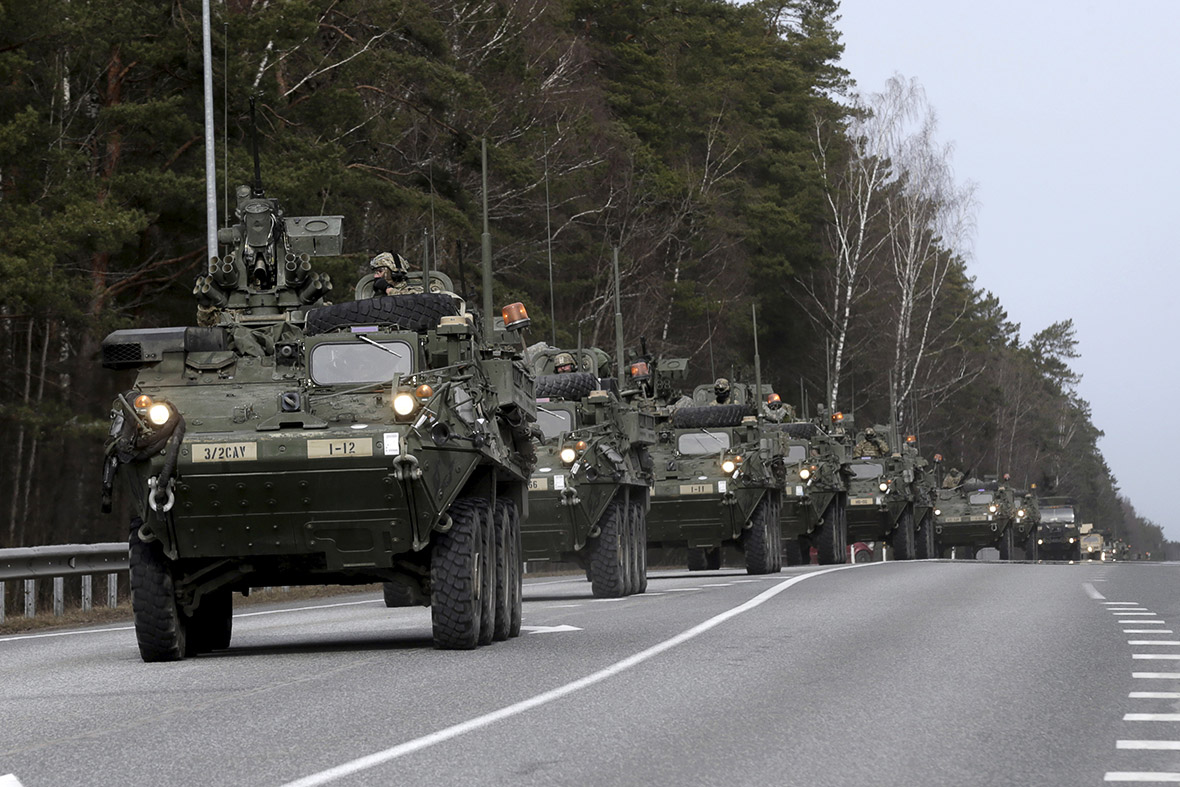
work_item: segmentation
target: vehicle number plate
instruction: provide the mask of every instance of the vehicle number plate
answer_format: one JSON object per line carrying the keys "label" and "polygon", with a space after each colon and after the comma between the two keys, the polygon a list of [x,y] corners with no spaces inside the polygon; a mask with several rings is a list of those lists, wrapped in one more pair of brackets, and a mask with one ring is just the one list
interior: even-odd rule
{"label": "vehicle number plate", "polygon": [[873,497],[857,497],[849,499],[849,505],[873,505],[875,501]]}
{"label": "vehicle number plate", "polygon": [[307,440],[308,458],[368,457],[373,455],[373,442],[371,438],[361,438],[357,439],[331,439]]}
{"label": "vehicle number plate", "polygon": [[529,481],[528,489],[531,491],[544,491],[548,489],[548,477],[532,477]]}
{"label": "vehicle number plate", "polygon": [[943,522],[962,522],[964,517],[959,516],[945,516],[941,518]]}
{"label": "vehicle number plate", "polygon": [[679,490],[679,494],[686,495],[711,494],[714,488],[710,482],[705,484],[698,484],[680,485]]}
{"label": "vehicle number plate", "polygon": [[257,444],[252,442],[242,442],[240,443],[231,443],[209,444],[196,443],[192,444],[192,450],[193,462],[249,461],[257,461]]}

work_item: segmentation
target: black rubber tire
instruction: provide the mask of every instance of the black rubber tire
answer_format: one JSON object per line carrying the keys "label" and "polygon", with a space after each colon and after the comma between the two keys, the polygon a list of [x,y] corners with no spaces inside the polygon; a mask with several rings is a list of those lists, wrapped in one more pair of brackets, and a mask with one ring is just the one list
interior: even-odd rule
{"label": "black rubber tire", "polygon": [[481,618],[478,644],[482,646],[492,644],[498,610],[497,579],[498,547],[491,505],[486,504],[481,512],[483,537],[480,561],[481,601]]}
{"label": "black rubber tire", "polygon": [[632,512],[629,505],[623,504],[622,509],[622,539],[621,544],[623,552],[624,570],[623,595],[625,596],[633,594],[637,583],[638,573],[636,560],[637,556],[634,547],[634,527],[632,519]]}
{"label": "black rubber tire", "polygon": [[495,512],[495,525],[497,529],[504,528],[507,553],[506,602],[506,620],[503,628],[504,636],[500,636],[501,628],[499,617],[497,619],[495,639],[504,639],[519,636],[522,622],[523,568],[521,556],[522,552],[520,523],[515,502],[511,499],[497,498]]}
{"label": "black rubber tire", "polygon": [[818,434],[819,429],[815,424],[808,422],[799,422],[797,423],[775,424],[764,424],[763,428],[769,431],[780,431],[793,438],[800,439],[812,439]]}
{"label": "black rubber tire", "polygon": [[797,566],[804,565],[802,547],[797,539],[786,539],[783,544],[783,560],[787,566]]}
{"label": "black rubber tire", "polygon": [[1081,548],[1079,543],[1072,546],[1069,552],[1069,556],[1068,558],[1070,561],[1079,562],[1081,561]]}
{"label": "black rubber tire", "polygon": [[1015,541],[1015,530],[1012,524],[1009,523],[1004,529],[996,545],[999,552],[999,559],[1002,561],[1010,561],[1015,559],[1016,542]]}
{"label": "black rubber tire", "polygon": [[915,554],[917,559],[932,559],[938,557],[937,545],[935,537],[933,518],[932,512],[928,512],[921,523],[916,526],[916,543]]}
{"label": "black rubber tire", "polygon": [[542,398],[572,400],[580,400],[586,397],[590,392],[599,388],[599,382],[596,376],[587,372],[574,372],[561,374],[540,375],[536,378],[535,391],[535,397]]}
{"label": "black rubber tire", "polygon": [[817,552],[819,565],[843,564],[848,560],[847,537],[847,523],[842,495],[836,495],[825,511],[817,528],[812,532],[810,539]]}
{"label": "black rubber tire", "polygon": [[907,505],[898,519],[897,526],[889,536],[889,544],[892,554],[891,558],[895,560],[913,560],[916,556],[916,537],[912,503]]}
{"label": "black rubber tire", "polygon": [[143,543],[136,533],[143,522],[137,518],[132,520],[129,550],[130,581],[135,632],[142,660],[146,662],[178,661],[186,657],[187,621],[178,608],[171,569],[158,541]]}
{"label": "black rubber tire", "polygon": [[855,563],[870,563],[874,561],[874,555],[866,550],[857,550],[852,558]]}
{"label": "black rubber tire", "polygon": [[760,500],[750,518],[751,526],[743,533],[743,547],[747,574],[758,575],[772,573],[774,544],[773,534],[771,530],[773,507],[771,493],[767,492]]}
{"label": "black rubber tire", "polygon": [[194,656],[201,653],[228,648],[232,637],[232,592],[227,589],[219,589],[201,596],[200,604],[187,621],[186,648],[186,656]]}
{"label": "black rubber tire", "polygon": [[419,595],[403,582],[383,582],[383,594],[384,602],[387,608],[395,608],[419,606],[423,606]]}
{"label": "black rubber tire", "polygon": [[969,546],[958,545],[953,548],[955,552],[956,559],[963,560],[975,560],[978,547],[973,545]]}
{"label": "black rubber tire", "polygon": [[631,503],[632,513],[632,520],[635,524],[635,547],[637,555],[637,565],[638,573],[634,594],[645,594],[648,585],[647,572],[647,537],[646,514],[644,502],[633,499]]}
{"label": "black rubber tire", "polygon": [[626,553],[624,543],[626,518],[622,499],[616,498],[607,505],[597,524],[600,531],[598,536],[591,540],[590,549],[592,594],[598,598],[618,598],[624,596],[627,570]]}
{"label": "black rubber tire", "polygon": [[740,425],[742,418],[748,415],[753,415],[754,411],[746,405],[736,404],[694,406],[684,407],[674,411],[672,415],[672,427],[677,428],[722,427],[731,427]]}
{"label": "black rubber tire", "polygon": [[394,326],[402,330],[421,332],[437,327],[442,317],[457,315],[458,311],[455,300],[451,295],[438,293],[413,293],[377,297],[328,305],[307,311],[304,333],[308,335],[317,335],[356,325],[371,325]]}
{"label": "black rubber tire", "polygon": [[1025,555],[1025,559],[1034,562],[1039,560],[1039,551],[1036,536],[1036,530],[1034,526],[1033,531],[1025,542],[1023,549]]}
{"label": "black rubber tire", "polygon": [[458,498],[448,511],[452,521],[451,528],[435,537],[431,557],[431,606],[433,639],[435,647],[441,649],[472,649],[477,646],[481,627],[482,593],[478,580],[478,562],[481,558],[483,512],[487,507],[487,500],[480,498]]}
{"label": "black rubber tire", "polygon": [[498,498],[492,521],[492,531],[495,542],[496,560],[494,565],[495,603],[494,621],[492,627],[492,641],[504,641],[508,639],[511,624],[512,584],[513,579],[511,567],[512,556],[511,533],[511,520],[505,517]]}
{"label": "black rubber tire", "polygon": [[687,567],[689,571],[718,570],[721,566],[721,547],[706,548],[702,547],[688,549]]}

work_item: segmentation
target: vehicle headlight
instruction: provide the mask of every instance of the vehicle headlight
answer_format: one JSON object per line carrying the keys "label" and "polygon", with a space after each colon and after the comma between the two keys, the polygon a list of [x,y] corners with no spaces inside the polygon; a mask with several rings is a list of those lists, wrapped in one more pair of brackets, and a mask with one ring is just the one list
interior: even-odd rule
{"label": "vehicle headlight", "polygon": [[1017,517],[1023,518],[1026,514],[1025,510],[1020,508],[1017,512]]}
{"label": "vehicle headlight", "polygon": [[1075,543],[1075,539],[1072,537],[1070,538],[1069,539],[1069,543],[1071,544]]}
{"label": "vehicle headlight", "polygon": [[1042,539],[1038,539],[1037,542],[1038,545],[1042,545],[1044,542],[1044,540]]}
{"label": "vehicle headlight", "polygon": [[997,505],[992,504],[991,506],[990,504],[988,509],[990,513],[996,513],[998,509]]}
{"label": "vehicle headlight", "polygon": [[150,423],[157,427],[161,427],[165,425],[171,417],[173,412],[171,407],[164,403],[155,403],[149,408],[147,416]]}
{"label": "vehicle headlight", "polygon": [[725,459],[721,464],[721,468],[725,474],[731,474],[736,470],[736,465],[734,461],[730,459]]}
{"label": "vehicle headlight", "polygon": [[403,417],[411,415],[418,406],[417,400],[413,394],[408,392],[401,392],[396,395],[393,400],[393,409],[396,414]]}
{"label": "vehicle headlight", "polygon": [[572,447],[567,446],[567,447],[562,448],[559,455],[562,462],[568,465],[573,463],[577,456],[576,450]]}
{"label": "vehicle headlight", "polygon": [[940,516],[942,512],[941,513],[941,509],[935,507],[934,511],[934,515],[936,516]]}
{"label": "vehicle headlight", "polygon": [[806,480],[811,477],[811,473],[810,469],[806,468],[802,468],[799,472],[799,476],[802,480]]}
{"label": "vehicle headlight", "polygon": [[887,491],[889,487],[888,483],[884,482],[880,482],[882,483],[879,483],[879,489],[882,493]]}

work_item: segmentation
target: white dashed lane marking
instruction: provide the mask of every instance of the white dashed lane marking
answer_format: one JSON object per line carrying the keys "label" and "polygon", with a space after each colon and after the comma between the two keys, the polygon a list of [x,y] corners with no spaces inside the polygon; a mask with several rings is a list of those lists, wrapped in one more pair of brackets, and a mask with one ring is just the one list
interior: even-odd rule
{"label": "white dashed lane marking", "polygon": [[1180,646],[1180,640],[1128,640],[1128,645],[1151,645],[1174,646]]}
{"label": "white dashed lane marking", "polygon": [[1132,677],[1136,679],[1153,679],[1180,680],[1180,673],[1174,672],[1133,672]]}
{"label": "white dashed lane marking", "polygon": [[1180,691],[1176,692],[1152,692],[1148,691],[1138,692],[1129,692],[1128,697],[1132,699],[1180,699]]}
{"label": "white dashed lane marking", "polygon": [[1155,654],[1132,654],[1132,658],[1136,660],[1180,660],[1180,654],[1171,654],[1157,653]]}
{"label": "white dashed lane marking", "polygon": [[1117,623],[1131,623],[1143,625],[1166,625],[1165,621],[1159,620],[1133,619],[1119,619]]}
{"label": "white dashed lane marking", "polygon": [[1105,781],[1112,782],[1169,783],[1180,783],[1180,773],[1168,772],[1110,772],[1105,775]]}
{"label": "white dashed lane marking", "polygon": [[1140,721],[1163,722],[1171,722],[1180,721],[1180,713],[1125,713],[1122,721]]}
{"label": "white dashed lane marking", "polygon": [[1170,629],[1123,629],[1123,634],[1170,634],[1175,633]]}
{"label": "white dashed lane marking", "polygon": [[1173,751],[1180,750],[1180,741],[1154,740],[1118,740],[1116,743],[1116,749]]}

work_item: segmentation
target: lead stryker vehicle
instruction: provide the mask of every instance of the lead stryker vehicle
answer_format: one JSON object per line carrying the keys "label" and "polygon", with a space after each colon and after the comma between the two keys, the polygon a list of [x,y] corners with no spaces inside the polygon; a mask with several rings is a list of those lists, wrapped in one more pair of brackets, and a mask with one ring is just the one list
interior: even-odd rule
{"label": "lead stryker vehicle", "polygon": [[1046,497],[1039,499],[1040,522],[1036,534],[1038,557],[1047,560],[1081,560],[1081,535],[1074,500],[1067,497]]}
{"label": "lead stryker vehicle", "polygon": [[1017,528],[1013,524],[1017,509],[1012,488],[994,482],[984,482],[977,479],[970,479],[953,488],[937,490],[934,514],[935,531],[940,551],[945,552],[955,548],[955,558],[974,559],[979,548],[994,547],[1000,551],[1000,560],[1011,560],[1015,558]]}
{"label": "lead stryker vehicle", "polygon": [[[751,575],[781,571],[781,484],[773,470],[778,439],[764,436],[755,412],[752,388],[736,382],[732,387],[732,402],[715,406],[688,404],[674,408],[660,407],[657,413],[657,443],[651,448],[655,479],[648,520],[649,548],[687,547],[690,571],[721,567],[723,546],[735,545],[744,552],[746,569]],[[668,390],[660,380],[661,362],[656,364],[656,390]],[[711,386],[697,387],[693,400],[707,396]],[[683,364],[670,369],[666,364],[664,373],[683,374]]]}
{"label": "lead stryker vehicle", "polygon": [[[847,515],[849,541],[883,541],[888,544],[895,559],[904,560],[933,556],[930,539],[933,535],[927,516],[932,508],[928,484],[924,483],[924,462],[914,447],[908,443],[900,450],[890,451],[888,447],[859,451],[865,455],[851,457],[849,466],[852,476],[849,483]],[[887,427],[879,426],[874,429],[878,434],[889,433]],[[866,441],[861,441],[856,447],[865,446]]]}
{"label": "lead stryker vehicle", "polygon": [[[532,469],[531,422],[536,418],[532,376],[521,360],[523,309],[505,309],[505,325],[477,324],[452,292],[401,294],[328,305],[322,300],[330,284],[310,271],[310,257],[340,253],[340,217],[285,217],[276,200],[265,197],[256,173],[255,187],[238,189],[238,224],[218,236],[233,249],[196,282],[204,327],[117,330],[102,343],[107,368],[138,370],[133,388],[117,396],[104,474],[104,502],[109,511],[111,484],[120,479],[135,511],[129,536],[132,597],[138,647],[145,661],[175,660],[230,644],[233,592],[262,586],[386,582],[387,603],[431,605],[435,646],[466,649],[519,634],[521,620],[520,519],[527,514],[526,484]],[[451,283],[436,273],[430,277],[448,291]]]}
{"label": "lead stryker vehicle", "polygon": [[574,561],[587,571],[595,597],[616,597],[645,592],[647,584],[647,517],[652,464],[646,447],[655,442],[654,416],[623,400],[614,378],[599,376],[610,373],[606,354],[596,349],[581,354],[580,372],[555,373],[554,360],[565,352],[552,347],[531,347],[532,367],[537,376],[537,415],[542,436],[537,447],[538,462],[529,485],[529,518],[522,532],[525,560]]}

